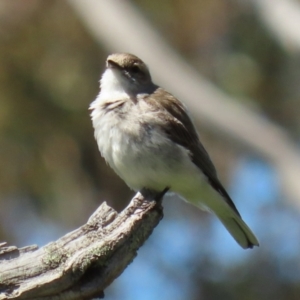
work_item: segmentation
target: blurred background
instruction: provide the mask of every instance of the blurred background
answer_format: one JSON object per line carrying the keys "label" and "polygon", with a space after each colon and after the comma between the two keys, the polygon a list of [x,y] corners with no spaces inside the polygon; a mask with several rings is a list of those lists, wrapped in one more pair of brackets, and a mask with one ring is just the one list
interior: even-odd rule
{"label": "blurred background", "polygon": [[[268,150],[278,152],[278,159],[291,159],[290,164],[296,166],[300,158],[299,145],[300,123],[300,26],[296,19],[289,32],[288,22],[293,20],[294,13],[300,13],[300,1],[277,0],[276,4],[278,15],[267,6],[273,1],[257,0],[134,0],[130,1],[78,0],[0,0],[0,240],[19,247],[31,244],[43,245],[82,225],[101,202],[106,201],[119,211],[127,205],[133,194],[105,163],[98,152],[89,115],[88,107],[99,91],[99,79],[104,67],[106,57],[110,52],[127,50],[128,46],[117,48],[109,42],[117,35],[119,18],[114,15],[122,1],[142,19],[180,59],[197,71],[209,86],[222,92],[234,107],[240,107],[279,130],[283,139],[277,142],[282,145],[288,142],[291,152],[277,151],[277,145],[264,141]],[[268,299],[289,300],[300,299],[300,224],[299,211],[300,195],[296,190],[289,193],[275,158],[255,148],[255,138],[265,140],[263,127],[255,133],[252,147],[232,132],[223,133],[222,128],[206,115],[202,118],[192,110],[203,143],[212,157],[221,178],[243,217],[259,238],[261,247],[245,251],[238,246],[215,217],[197,210],[175,197],[164,199],[164,218],[139,252],[137,258],[106,291],[106,299],[138,300],[167,299],[181,300],[212,299]],[[92,18],[88,13],[80,14],[80,3],[87,6],[101,3],[103,12],[106,4],[116,5],[108,15],[111,22],[101,27],[109,36],[102,39],[88,25]],[[146,45],[150,51],[161,51],[154,68],[169,70],[167,65],[158,60],[168,51],[152,43],[146,36],[139,44]],[[290,178],[300,183],[300,173],[295,169]],[[125,39],[129,45],[136,36],[134,32],[129,32]],[[213,110],[220,119],[225,111],[214,106]],[[151,65],[142,53],[135,53]],[[184,82],[172,82],[178,86],[184,86]],[[193,94],[195,102],[202,94]],[[125,20],[127,11],[123,9]]]}

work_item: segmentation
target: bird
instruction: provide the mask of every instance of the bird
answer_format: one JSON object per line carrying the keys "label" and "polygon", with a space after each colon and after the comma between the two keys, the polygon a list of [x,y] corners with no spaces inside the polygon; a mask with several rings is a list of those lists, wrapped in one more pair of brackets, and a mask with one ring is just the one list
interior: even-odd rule
{"label": "bird", "polygon": [[100,92],[94,101],[90,104],[91,118],[94,129],[94,135],[102,156],[119,177],[121,177],[130,188],[136,191],[144,189],[159,192],[169,190],[177,194],[187,202],[215,214],[238,244],[245,249],[259,246],[259,242],[251,230],[243,220],[234,203],[218,178],[216,169],[208,153],[201,142],[186,106],[170,93],[161,87],[153,83],[149,69],[145,63],[135,55],[127,53],[114,53],[107,57],[105,70],[100,80]]}

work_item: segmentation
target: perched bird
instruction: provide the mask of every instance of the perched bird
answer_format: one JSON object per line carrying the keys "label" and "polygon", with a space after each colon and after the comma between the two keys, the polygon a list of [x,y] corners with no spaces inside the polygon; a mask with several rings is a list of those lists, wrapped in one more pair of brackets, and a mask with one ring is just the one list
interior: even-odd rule
{"label": "perched bird", "polygon": [[220,220],[239,245],[243,248],[251,248],[259,245],[258,240],[243,220],[230,197],[218,179],[216,170],[208,154],[200,141],[197,133],[184,105],[170,93],[153,83],[149,70],[144,62],[134,55],[125,53],[109,54],[106,63],[106,68],[100,81],[100,92],[95,101],[90,104],[92,122],[95,132],[95,137],[101,154],[118,175],[124,180],[129,187],[135,190],[147,189],[160,192],[167,188],[178,194],[188,202],[198,207],[213,212]]}

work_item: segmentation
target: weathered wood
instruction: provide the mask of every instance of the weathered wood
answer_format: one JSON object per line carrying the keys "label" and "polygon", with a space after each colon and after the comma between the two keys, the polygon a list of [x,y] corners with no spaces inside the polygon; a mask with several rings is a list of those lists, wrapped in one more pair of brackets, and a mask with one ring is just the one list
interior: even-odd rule
{"label": "weathered wood", "polygon": [[125,210],[119,214],[105,203],[100,206],[83,226],[67,234],[56,241],[50,243],[40,249],[36,246],[30,246],[19,249],[13,246],[8,246],[4,243],[0,243],[0,300],[7,299],[54,300],[88,299],[104,297],[103,291],[115,278],[119,276],[136,255],[137,251],[142,245],[162,218],[163,214],[160,202],[154,200],[144,196],[140,193],[137,193]]}

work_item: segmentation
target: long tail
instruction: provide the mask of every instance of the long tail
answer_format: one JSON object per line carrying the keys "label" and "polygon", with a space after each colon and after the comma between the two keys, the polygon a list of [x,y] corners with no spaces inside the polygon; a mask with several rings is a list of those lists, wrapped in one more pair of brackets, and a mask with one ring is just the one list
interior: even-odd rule
{"label": "long tail", "polygon": [[[208,192],[204,198],[205,200],[200,203],[199,204],[199,200],[189,201],[200,208],[206,207],[218,217],[228,231],[240,246],[245,249],[249,248],[253,248],[255,246],[259,246],[259,243],[256,237],[251,230],[247,225],[242,219],[239,213],[231,199],[227,193],[224,188],[216,192],[207,186],[206,192]],[[190,197],[190,199],[199,199],[199,197]]]}
{"label": "long tail", "polygon": [[232,236],[241,247],[245,249],[249,248],[253,248],[255,246],[259,246],[259,243],[256,237],[251,230],[247,225],[242,219],[239,213],[232,200],[222,185],[216,177],[209,179],[210,186],[222,197],[216,198],[214,197],[207,203],[209,208],[213,211],[223,224]]}
{"label": "long tail", "polygon": [[197,185],[197,181],[194,187],[193,186],[187,190],[178,192],[183,196],[184,199],[202,209],[208,210],[214,213],[220,220],[228,231],[240,246],[245,249],[249,248],[253,248],[255,246],[259,246],[259,242],[251,230],[247,225],[242,219],[238,211],[230,197],[216,177],[214,180],[210,179],[208,184]]}
{"label": "long tail", "polygon": [[245,249],[249,248],[253,248],[253,246],[259,246],[259,243],[257,239],[251,230],[243,220],[233,211],[229,208],[224,211],[223,209],[222,213],[218,212],[220,213],[214,212],[232,236],[241,247]]}

